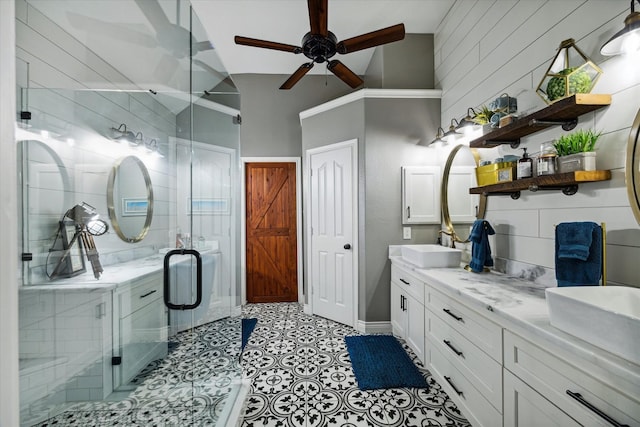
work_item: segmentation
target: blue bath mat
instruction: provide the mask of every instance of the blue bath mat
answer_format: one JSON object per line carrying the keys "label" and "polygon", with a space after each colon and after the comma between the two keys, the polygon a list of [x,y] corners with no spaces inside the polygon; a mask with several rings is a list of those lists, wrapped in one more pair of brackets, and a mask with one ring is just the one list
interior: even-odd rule
{"label": "blue bath mat", "polygon": [[243,350],[247,343],[249,338],[255,327],[257,323],[258,319],[254,318],[241,318],[242,330],[242,343],[241,347]]}
{"label": "blue bath mat", "polygon": [[362,336],[346,336],[345,340],[356,379],[361,390],[396,388],[428,388],[428,384],[416,366],[395,337],[388,335],[364,335]]}

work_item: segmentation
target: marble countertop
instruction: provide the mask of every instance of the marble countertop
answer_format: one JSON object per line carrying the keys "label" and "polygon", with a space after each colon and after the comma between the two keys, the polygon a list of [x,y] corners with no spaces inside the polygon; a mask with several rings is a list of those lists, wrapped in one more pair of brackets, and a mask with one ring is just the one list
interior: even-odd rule
{"label": "marble countertop", "polygon": [[482,313],[489,311],[495,315],[485,314],[505,328],[517,332],[522,331],[533,336],[560,348],[573,355],[604,369],[636,389],[640,391],[640,366],[601,349],[551,326],[545,296],[545,286],[521,279],[494,272],[483,273],[479,274],[466,271],[462,268],[445,268],[421,269],[397,256],[389,256],[393,263],[413,272],[435,288],[455,297],[460,301]]}
{"label": "marble countertop", "polygon": [[[100,292],[109,291],[122,286],[126,286],[137,280],[153,274],[162,273],[164,266],[164,260],[165,254],[155,254],[148,257],[113,265],[105,266],[102,274],[98,280],[94,276],[90,265],[88,262],[86,272],[70,278],[59,279],[52,282],[22,286],[19,291],[23,292],[49,290],[80,291],[95,291]],[[177,256],[170,260],[170,266],[185,260],[183,259],[179,260]],[[208,250],[206,251],[200,251],[201,255],[212,255],[218,251]]]}

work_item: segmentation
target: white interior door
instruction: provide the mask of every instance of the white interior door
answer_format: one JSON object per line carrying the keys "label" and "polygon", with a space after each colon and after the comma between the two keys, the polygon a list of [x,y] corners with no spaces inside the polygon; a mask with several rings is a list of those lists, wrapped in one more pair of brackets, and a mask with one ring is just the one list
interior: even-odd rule
{"label": "white interior door", "polygon": [[357,287],[356,258],[356,234],[357,203],[356,199],[357,167],[356,140],[307,151],[310,177],[311,237],[310,265],[311,269],[311,300],[313,313],[354,327],[357,313],[356,297]]}

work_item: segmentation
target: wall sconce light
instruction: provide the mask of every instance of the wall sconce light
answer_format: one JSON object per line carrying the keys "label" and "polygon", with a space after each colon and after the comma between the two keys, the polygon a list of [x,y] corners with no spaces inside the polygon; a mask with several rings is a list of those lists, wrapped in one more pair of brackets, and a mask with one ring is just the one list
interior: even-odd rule
{"label": "wall sconce light", "polygon": [[[460,125],[456,118],[451,119],[449,130],[442,136],[447,140],[447,142],[451,143],[460,138],[464,137],[464,135],[456,131],[456,127]],[[455,123],[457,125],[454,125],[454,121]]]}
{"label": "wall sconce light", "polygon": [[134,143],[136,139],[136,135],[132,131],[128,130],[126,124],[122,123],[118,128],[110,127],[111,135],[111,139],[118,142],[126,141],[130,143]]}
{"label": "wall sconce light", "polygon": [[[624,22],[625,24],[624,28],[615,34],[601,47],[600,52],[602,55],[609,56],[617,55],[625,53],[629,53],[640,50],[640,12],[635,12],[634,4],[636,0],[631,0],[630,9],[631,7],[631,13],[626,17]],[[636,1],[640,4],[640,0]]]}
{"label": "wall sconce light", "polygon": [[[459,124],[456,128],[456,130],[461,130],[465,135],[475,130],[482,128],[483,126],[473,121],[473,117],[478,113],[470,106],[467,111],[467,115],[460,120]],[[470,114],[473,113],[473,116]]]}
{"label": "wall sconce light", "polygon": [[152,139],[148,142],[144,142],[144,145],[146,152],[154,155],[158,157],[164,157],[164,155],[160,152],[158,144],[156,139]]}
{"label": "wall sconce light", "polygon": [[438,142],[444,142],[443,139],[444,135],[444,131],[442,127],[438,127],[437,133],[435,138],[428,144],[431,145]]}

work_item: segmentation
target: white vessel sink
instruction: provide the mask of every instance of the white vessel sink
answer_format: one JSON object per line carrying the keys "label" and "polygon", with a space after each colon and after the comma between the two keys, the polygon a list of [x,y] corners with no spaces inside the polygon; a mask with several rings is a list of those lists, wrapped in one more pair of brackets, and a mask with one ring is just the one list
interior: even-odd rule
{"label": "white vessel sink", "polygon": [[640,289],[636,288],[617,286],[579,286],[577,287],[549,288],[545,290],[551,325],[567,333],[582,339],[634,363],[640,364]]}
{"label": "white vessel sink", "polygon": [[423,245],[401,245],[401,250],[402,258],[411,263],[421,268],[454,267],[458,267],[461,259],[461,251],[458,249],[445,247],[433,244],[425,244]]}

